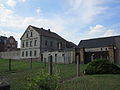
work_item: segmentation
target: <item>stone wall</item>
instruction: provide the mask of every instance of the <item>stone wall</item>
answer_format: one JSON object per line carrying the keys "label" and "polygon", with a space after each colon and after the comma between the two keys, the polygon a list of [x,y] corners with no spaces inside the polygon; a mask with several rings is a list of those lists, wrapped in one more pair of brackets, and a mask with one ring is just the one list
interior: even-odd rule
{"label": "stone wall", "polygon": [[18,51],[10,51],[4,52],[0,52],[0,58],[7,59],[11,59],[20,60],[20,50],[16,50]]}
{"label": "stone wall", "polygon": [[71,51],[60,52],[56,51],[57,52],[46,52],[42,53],[43,55],[43,62],[48,62],[48,56],[51,55],[52,55],[53,59],[53,62],[56,63],[60,63],[69,64],[73,62],[73,52]]}
{"label": "stone wall", "polygon": [[116,58],[115,62],[118,64],[120,64],[120,37],[116,37],[115,40],[116,45],[115,56],[115,60]]}

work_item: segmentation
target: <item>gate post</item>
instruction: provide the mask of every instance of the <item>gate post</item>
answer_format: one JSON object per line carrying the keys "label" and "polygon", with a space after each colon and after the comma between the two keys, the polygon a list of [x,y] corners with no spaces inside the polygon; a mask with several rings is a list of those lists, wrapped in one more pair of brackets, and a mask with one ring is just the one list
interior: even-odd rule
{"label": "gate post", "polygon": [[52,68],[53,70],[52,60],[52,56],[51,54],[48,58],[49,62],[48,60],[48,72],[51,76],[53,72]]}
{"label": "gate post", "polygon": [[77,77],[81,76],[80,75],[80,62],[79,55],[77,55]]}

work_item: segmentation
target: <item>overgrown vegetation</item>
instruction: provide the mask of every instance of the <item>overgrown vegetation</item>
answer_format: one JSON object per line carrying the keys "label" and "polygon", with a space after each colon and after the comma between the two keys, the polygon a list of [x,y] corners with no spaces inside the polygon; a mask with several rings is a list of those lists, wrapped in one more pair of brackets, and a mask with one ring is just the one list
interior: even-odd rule
{"label": "overgrown vegetation", "polygon": [[42,71],[38,73],[35,77],[31,77],[27,78],[28,82],[28,88],[26,89],[31,90],[55,90],[58,86],[60,79],[60,78],[59,74],[55,73],[57,74],[50,75],[44,70],[40,70]]}
{"label": "overgrown vegetation", "polygon": [[89,63],[88,64],[86,69],[85,70],[85,74],[120,74],[120,67],[119,67],[108,60],[95,60]]}
{"label": "overgrown vegetation", "polygon": [[[69,80],[62,83],[60,83],[57,89],[58,90],[120,90],[120,74],[116,75],[107,74],[101,75],[84,75],[79,78],[73,79],[69,78],[71,77],[75,75],[76,75],[76,64],[53,64],[55,68],[56,67],[57,67],[56,71],[60,70],[59,71],[59,73],[62,81],[65,80]],[[0,59],[0,79],[4,81],[4,80],[10,83],[11,89],[12,90],[26,90],[27,85],[29,87],[27,83],[29,82],[25,79],[31,77],[33,77],[30,79],[37,78],[38,74],[38,72],[42,71],[44,69],[48,70],[48,66],[45,67],[45,64],[40,62],[34,62],[33,60],[33,67],[34,68],[30,69],[30,63],[26,61],[18,61],[12,60],[12,71],[9,72],[8,69],[8,60],[6,60]],[[86,66],[86,65],[81,64],[83,65],[80,65],[80,71],[81,73],[85,70]]]}

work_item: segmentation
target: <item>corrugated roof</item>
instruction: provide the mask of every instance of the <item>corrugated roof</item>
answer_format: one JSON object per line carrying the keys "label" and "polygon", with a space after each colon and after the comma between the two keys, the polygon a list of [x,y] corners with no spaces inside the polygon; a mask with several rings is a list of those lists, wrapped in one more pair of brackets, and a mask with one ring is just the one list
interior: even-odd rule
{"label": "corrugated roof", "polygon": [[90,48],[103,47],[111,45],[115,45],[115,39],[116,37],[120,37],[120,36],[111,36],[113,37],[108,37],[98,38],[85,40],[81,40],[78,46],[80,48],[84,48],[82,47],[86,48]]}

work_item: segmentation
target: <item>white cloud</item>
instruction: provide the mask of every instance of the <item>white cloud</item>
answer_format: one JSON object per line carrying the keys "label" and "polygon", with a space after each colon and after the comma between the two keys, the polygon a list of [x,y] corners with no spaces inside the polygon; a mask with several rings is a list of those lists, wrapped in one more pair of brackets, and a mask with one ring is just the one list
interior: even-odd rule
{"label": "white cloud", "polygon": [[67,15],[72,14],[70,15],[74,16],[75,21],[80,21],[81,22],[82,20],[82,23],[89,23],[94,20],[97,15],[104,13],[104,12],[106,9],[106,7],[103,7],[102,4],[104,3],[103,0],[68,0],[69,4],[70,4],[70,8],[66,13]]}
{"label": "white cloud", "polygon": [[22,2],[26,2],[26,0],[21,0]]}
{"label": "white cloud", "polygon": [[90,27],[90,31],[87,33],[92,36],[97,34],[101,35],[100,34],[105,32],[105,27],[102,25],[97,25],[94,27]]}
{"label": "white cloud", "polygon": [[108,28],[102,25],[97,25],[93,27],[90,27],[90,30],[84,33],[85,37],[84,35],[83,38],[88,38],[86,39],[91,38],[104,37],[113,36],[117,35],[117,34],[116,30]]}
{"label": "white cloud", "polygon": [[[23,31],[24,33],[25,29],[29,26],[27,25],[32,25],[45,28],[45,29],[49,29],[50,27],[51,31],[54,31],[60,33],[64,30],[64,20],[59,19],[61,18],[51,19],[40,18],[32,17],[24,17],[16,15],[10,10],[5,8],[4,5],[0,5],[0,13],[1,11],[0,18],[0,27],[4,27],[12,29],[14,29],[18,30],[18,29]],[[12,33],[15,37],[16,38],[18,37],[17,34],[12,32],[10,31],[9,30],[7,31],[6,29],[6,33],[5,31],[6,35],[9,35],[7,34],[12,35]],[[11,34],[8,34],[10,33],[11,32]],[[19,40],[18,38],[17,40]],[[19,45],[20,47],[20,44]]]}
{"label": "white cloud", "polygon": [[[72,40],[73,42],[78,43],[80,39],[89,38],[99,37],[103,36],[107,36],[116,35],[116,31],[114,29],[110,29],[102,25],[97,25],[93,27],[90,27],[89,31],[88,31],[84,33],[80,34],[79,28],[83,26],[82,24],[86,25],[86,23],[90,23],[94,20],[97,15],[104,13],[104,12],[106,9],[107,8],[100,5],[104,3],[103,2],[102,0],[69,0],[70,8],[66,13],[58,14],[54,16],[55,12],[53,15],[52,13],[52,17],[42,18],[44,17],[38,17],[40,18],[34,17],[27,17],[19,16],[15,14],[14,13],[14,12],[10,10],[5,8],[4,5],[1,5],[0,8],[0,27],[16,28],[14,29],[19,30],[17,29],[22,30],[24,32],[28,25],[30,24],[35,26],[42,27],[46,29],[50,28],[52,32],[53,31],[54,31],[59,34],[63,37],[68,40]],[[36,11],[37,14],[39,15],[43,14],[42,10],[39,8],[37,8]],[[27,0],[19,0],[19,2],[24,2]],[[76,23],[78,27],[76,29],[75,27]],[[17,38],[16,34],[14,34],[16,38]]]}
{"label": "white cloud", "polygon": [[10,7],[15,7],[16,6],[16,2],[13,0],[7,0],[6,4],[7,3]]}
{"label": "white cloud", "polygon": [[42,9],[38,8],[36,10],[37,15],[40,15],[41,14],[41,10]]}

